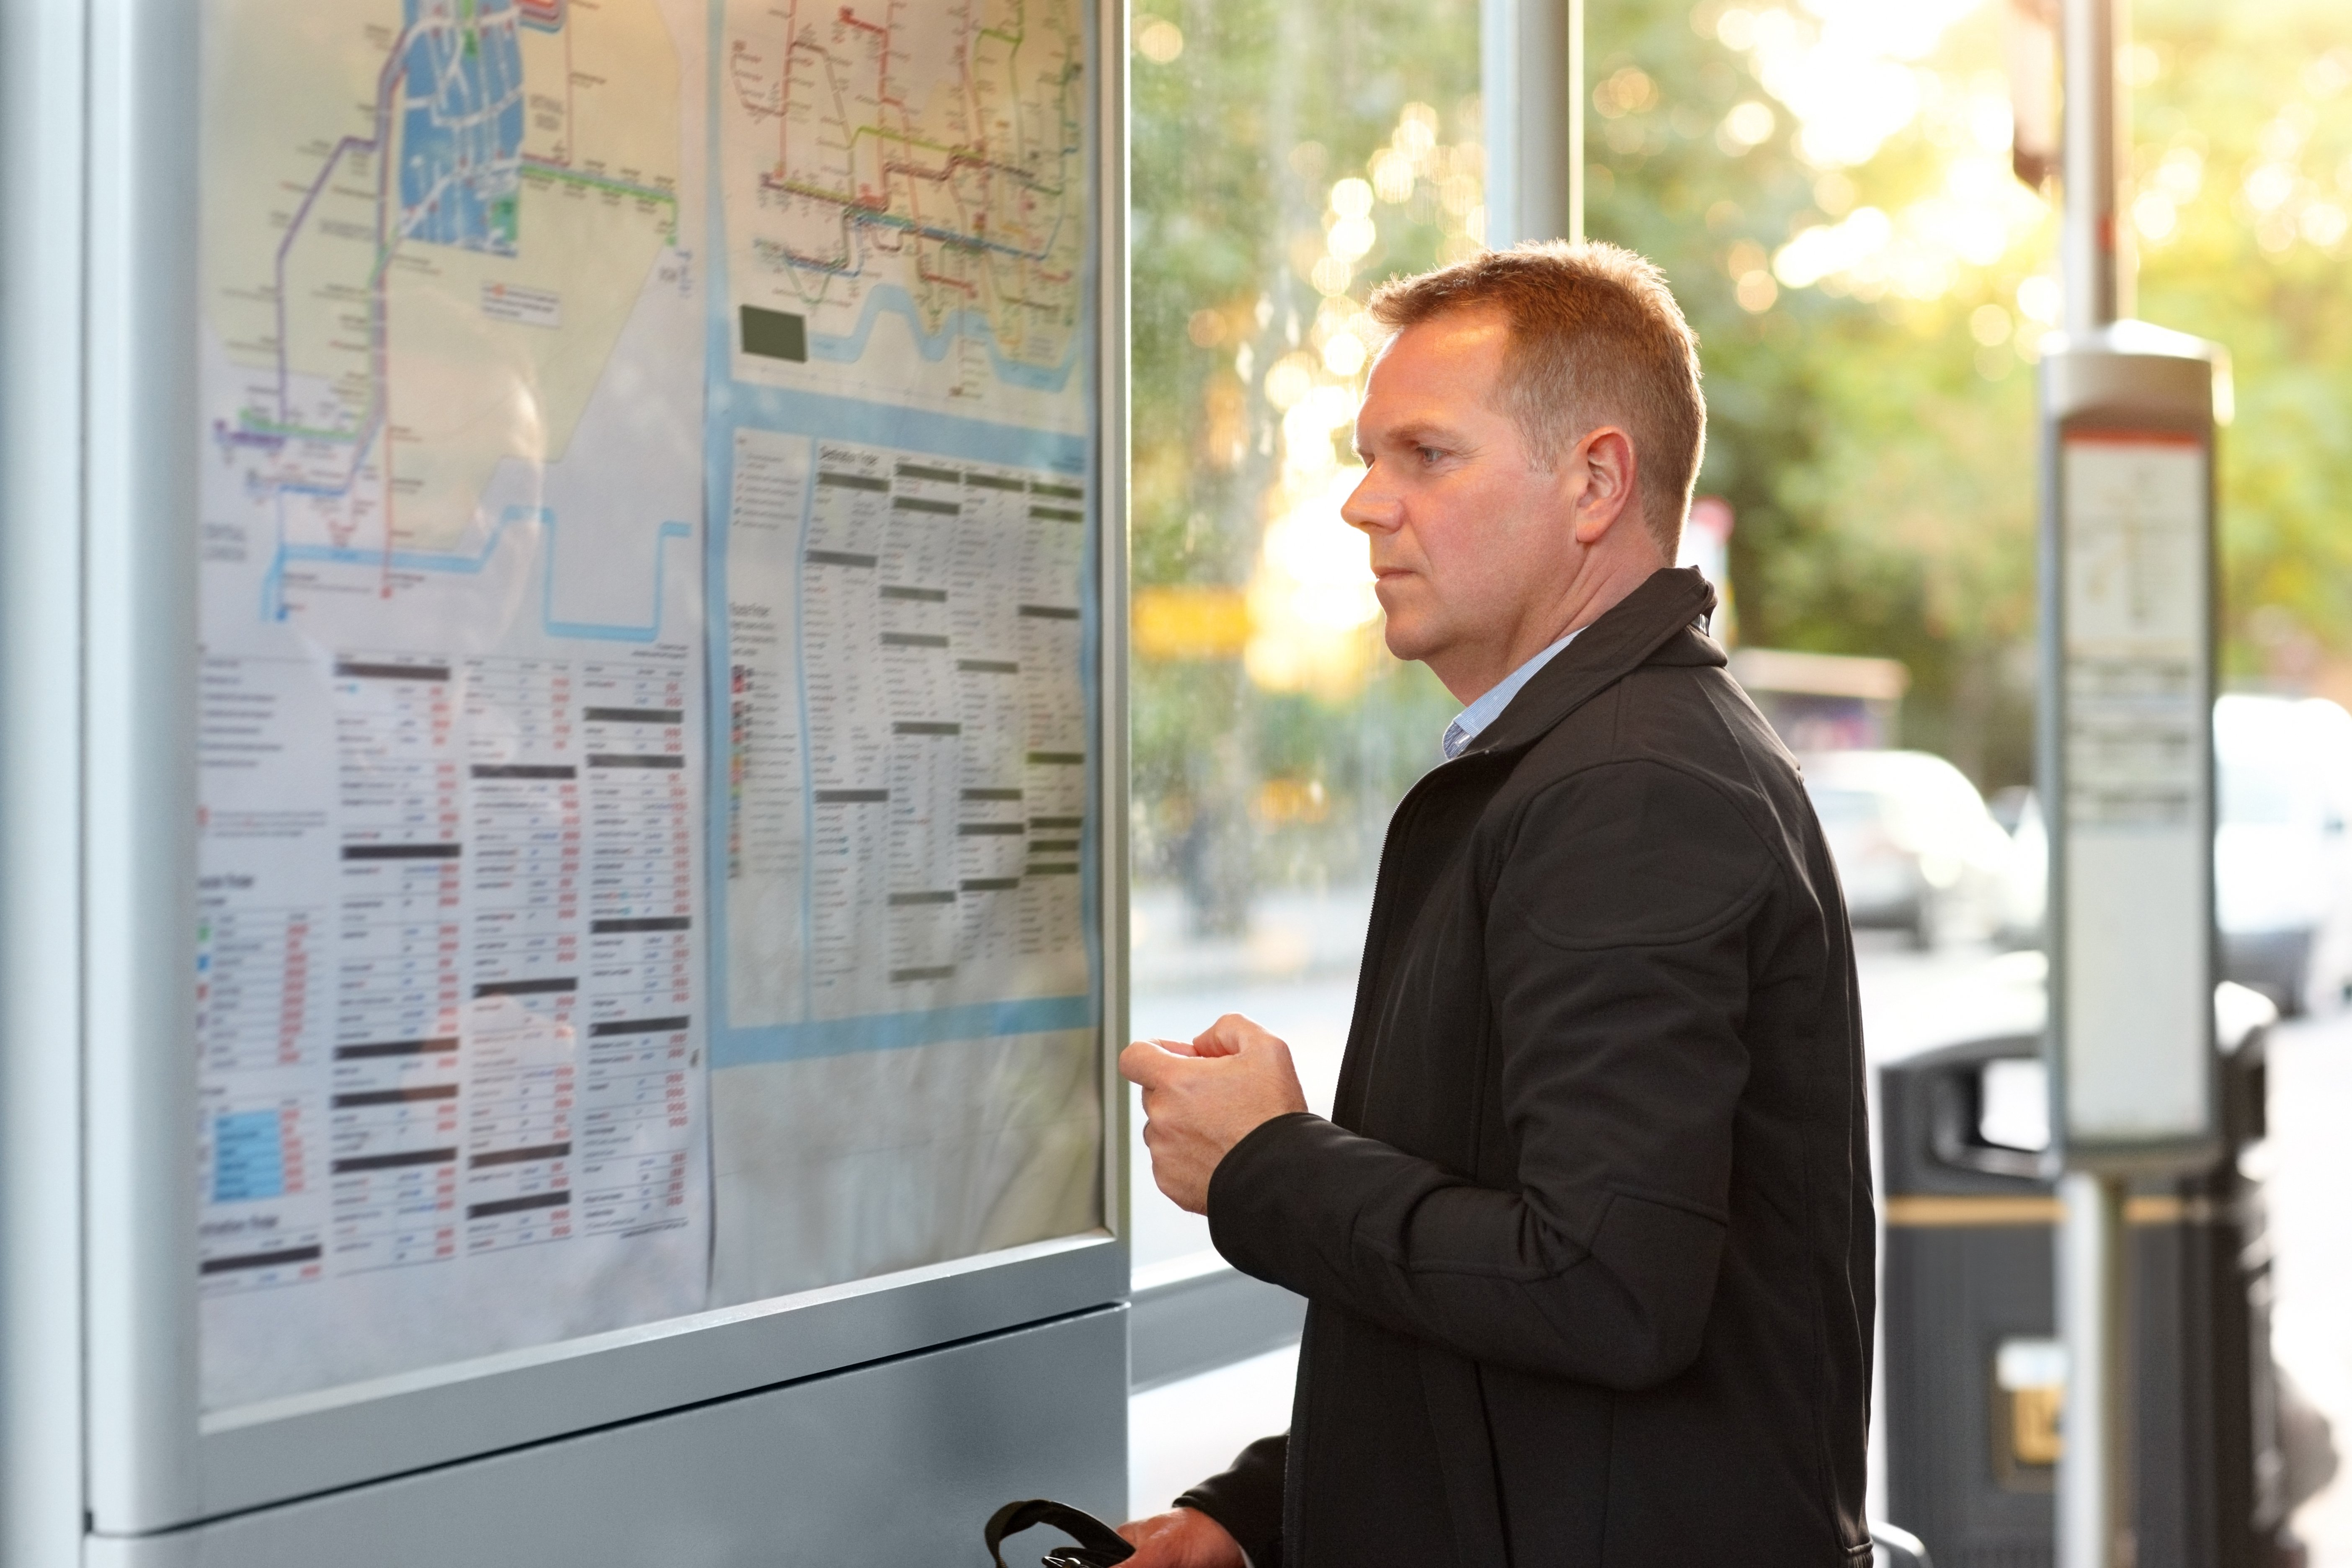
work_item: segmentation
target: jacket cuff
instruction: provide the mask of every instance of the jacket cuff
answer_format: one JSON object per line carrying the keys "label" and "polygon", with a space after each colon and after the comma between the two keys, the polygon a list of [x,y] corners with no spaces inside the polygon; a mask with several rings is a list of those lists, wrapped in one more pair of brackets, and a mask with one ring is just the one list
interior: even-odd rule
{"label": "jacket cuff", "polygon": [[1224,1529],[1241,1549],[1252,1568],[1282,1568],[1282,1527],[1287,1435],[1261,1439],[1243,1450],[1230,1468],[1196,1485],[1175,1500],[1174,1506],[1201,1511]]}
{"label": "jacket cuff", "polygon": [[[1315,1129],[1331,1126],[1325,1119],[1307,1110],[1282,1114],[1258,1125],[1228,1150],[1211,1175],[1204,1205],[1213,1244],[1223,1258],[1240,1271],[1295,1291],[1297,1286],[1270,1271],[1269,1260],[1281,1253],[1279,1243],[1269,1247],[1264,1235],[1270,1196],[1280,1194],[1286,1182],[1280,1169],[1294,1151],[1312,1146]],[[1267,1253],[1266,1260],[1253,1255]]]}

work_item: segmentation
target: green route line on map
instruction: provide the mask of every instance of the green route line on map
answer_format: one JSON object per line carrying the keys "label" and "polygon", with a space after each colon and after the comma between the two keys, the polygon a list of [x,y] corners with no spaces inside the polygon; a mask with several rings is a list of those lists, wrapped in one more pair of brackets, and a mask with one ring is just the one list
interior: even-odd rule
{"label": "green route line on map", "polygon": [[[983,26],[976,30],[981,38],[992,38],[1008,45],[1007,73],[1009,79],[1018,80],[1018,58],[1026,37],[1026,5],[1015,5],[1016,26],[1011,31]],[[1083,67],[1075,61],[1065,64],[1061,84],[1066,90],[1083,74]],[[1058,198],[1062,193],[1061,187],[1033,187],[1046,190]],[[1065,112],[1063,123],[1066,132],[1071,126],[1071,118]],[[1016,111],[1021,107],[1017,93],[1013,100]]]}
{"label": "green route line on map", "polygon": [[669,212],[666,240],[674,246],[677,242],[678,197],[674,191],[640,185],[525,155],[519,160],[526,174],[536,174],[552,180],[668,205]]}
{"label": "green route line on map", "polygon": [[[1058,197],[1066,192],[1066,184],[1043,183],[1019,166],[989,158],[979,149],[941,142],[878,125],[859,125],[851,132],[849,150],[853,153],[858,140],[869,136],[892,142],[918,150],[935,153],[949,158],[974,162],[990,170],[1004,173],[1035,190]],[[1076,148],[1065,147],[1066,154]]]}
{"label": "green route line on map", "polygon": [[[354,428],[324,428],[269,420],[249,407],[237,412],[237,424],[240,430],[260,435],[298,438],[345,442],[356,439],[361,430]],[[372,416],[374,406],[373,399],[364,411]]]}
{"label": "green route line on map", "polygon": [[[1018,58],[1025,39],[1025,7],[1016,5],[1017,30],[1010,32],[982,26],[977,30],[980,38],[993,38],[1008,45],[1006,67],[1008,79],[1018,81]],[[1017,110],[1018,100],[1017,94],[1014,100]]]}

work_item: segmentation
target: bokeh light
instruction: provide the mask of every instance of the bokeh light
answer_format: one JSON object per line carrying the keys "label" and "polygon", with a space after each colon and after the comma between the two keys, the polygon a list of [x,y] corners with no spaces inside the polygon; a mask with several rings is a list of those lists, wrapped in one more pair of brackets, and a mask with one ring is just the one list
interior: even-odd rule
{"label": "bokeh light", "polygon": [[[1726,5],[1707,0],[1694,12],[1693,25],[1743,55],[1771,102],[1751,100],[1733,105],[1716,130],[1716,143],[1728,155],[1740,156],[1774,137],[1781,110],[1792,123],[1791,150],[1820,172],[1814,186],[1821,221],[1802,226],[1772,256],[1769,273],[1738,288],[1739,302],[1753,310],[1769,289],[1815,288],[1864,299],[1933,300],[1952,292],[1970,275],[1998,268],[2045,237],[2051,210],[2042,196],[2015,181],[2010,170],[2011,116],[2006,81],[1996,71],[1960,77],[1938,69],[1933,58],[1950,28],[1990,0],[1804,0],[1790,5]],[[1941,178],[1900,205],[1859,205],[1851,170],[1870,163],[1894,139],[1914,132],[1937,160]],[[2159,226],[2164,215],[2152,206],[2144,218]]]}

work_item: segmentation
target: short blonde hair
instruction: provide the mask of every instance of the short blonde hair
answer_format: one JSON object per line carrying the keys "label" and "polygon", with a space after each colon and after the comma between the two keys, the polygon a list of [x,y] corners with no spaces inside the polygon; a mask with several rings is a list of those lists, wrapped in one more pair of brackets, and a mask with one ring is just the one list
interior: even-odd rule
{"label": "short blonde hair", "polygon": [[1637,454],[1636,489],[1643,522],[1671,562],[1675,558],[1704,447],[1706,416],[1696,340],[1657,266],[1633,252],[1602,241],[1526,243],[1381,286],[1368,301],[1373,319],[1394,331],[1458,310],[1497,310],[1511,328],[1498,396],[1540,464],[1548,468],[1595,426],[1613,421],[1625,426]]}

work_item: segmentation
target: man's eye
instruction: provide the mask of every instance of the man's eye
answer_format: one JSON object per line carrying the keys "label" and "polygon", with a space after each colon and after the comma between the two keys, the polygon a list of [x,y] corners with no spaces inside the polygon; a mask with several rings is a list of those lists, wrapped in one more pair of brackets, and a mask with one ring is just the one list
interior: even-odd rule
{"label": "man's eye", "polygon": [[1433,447],[1423,446],[1416,448],[1417,454],[1425,466],[1433,466],[1444,455],[1441,450]]}

